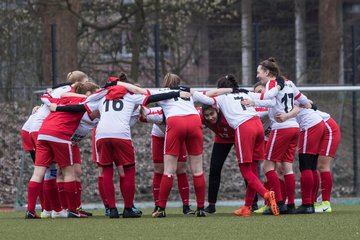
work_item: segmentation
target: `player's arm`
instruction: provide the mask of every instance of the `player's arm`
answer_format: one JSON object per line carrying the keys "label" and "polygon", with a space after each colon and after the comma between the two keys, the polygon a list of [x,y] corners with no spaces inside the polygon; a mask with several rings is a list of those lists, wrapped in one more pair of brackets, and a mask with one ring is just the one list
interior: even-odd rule
{"label": "player's arm", "polygon": [[280,123],[287,121],[288,119],[296,117],[300,111],[300,108],[295,105],[294,105],[293,109],[290,112],[286,113],[277,113],[275,116],[275,120]]}
{"label": "player's arm", "polygon": [[144,101],[144,105],[150,104],[151,103],[165,100],[173,98],[177,98],[179,97],[185,99],[187,99],[191,97],[191,93],[187,92],[172,91],[172,92],[163,93],[151,95],[147,97],[148,98]]}
{"label": "player's arm", "polygon": [[206,92],[206,96],[210,97],[214,97],[220,95],[228,93],[230,93],[234,90],[231,88],[219,88],[217,89],[211,90]]}
{"label": "player's arm", "polygon": [[125,87],[127,90],[133,93],[138,94],[148,95],[149,93],[149,91],[145,89],[138,87],[132,84],[119,81],[118,80],[117,85],[119,85]]}
{"label": "player's arm", "polygon": [[216,99],[213,97],[209,97],[202,93],[192,90],[191,91],[193,98],[194,102],[200,102],[207,105],[215,105],[216,103]]}

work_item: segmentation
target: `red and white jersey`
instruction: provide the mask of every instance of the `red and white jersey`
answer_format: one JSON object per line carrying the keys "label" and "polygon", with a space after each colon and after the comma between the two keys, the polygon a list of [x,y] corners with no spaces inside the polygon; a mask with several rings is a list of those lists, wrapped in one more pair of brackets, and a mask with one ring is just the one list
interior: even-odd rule
{"label": "red and white jersey", "polygon": [[329,116],[331,115],[327,113],[322,111],[317,110],[315,111],[321,118],[322,116],[322,118],[325,122],[329,120],[331,116]]}
{"label": "red and white jersey", "polygon": [[[68,141],[70,141],[71,137],[74,133],[76,129],[77,129],[84,114],[83,112],[76,113],[66,112],[51,112],[48,116],[44,121],[39,130],[39,135],[38,139],[45,140],[51,140],[43,137],[45,135],[50,136]],[[85,100],[85,98],[77,97],[64,97],[58,100],[58,105],[73,105],[81,103]]]}
{"label": "red and white jersey", "polygon": [[30,115],[26,122],[24,124],[22,128],[22,130],[23,130],[30,133],[31,127],[32,124],[35,117],[35,115],[36,111],[35,113]]}
{"label": "red and white jersey", "polygon": [[[162,108],[166,118],[172,117],[175,116],[184,116],[191,115],[195,114],[198,115],[198,113],[194,106],[194,103],[192,97],[191,99],[191,96],[189,100],[185,100],[181,98],[174,98],[157,102],[158,105]],[[157,94],[171,92],[175,91],[168,88],[162,88],[164,89],[152,90],[150,91],[152,95]]]}
{"label": "red and white jersey", "polygon": [[299,113],[296,117],[297,122],[299,123],[300,129],[302,131],[304,131],[310,128],[323,121],[323,119],[312,109],[310,109],[300,108],[300,112]]}
{"label": "red and white jersey", "polygon": [[217,96],[212,98],[208,97],[202,93],[195,91],[193,95],[194,101],[198,101],[208,105],[217,105],[221,111],[224,115],[227,121],[232,128],[235,129],[240,125],[253,117],[258,115],[254,107],[246,107],[240,103],[245,99],[252,99],[249,94],[241,93],[231,93]]}
{"label": "red and white jersey", "polygon": [[45,93],[40,98],[43,103],[40,107],[36,112],[34,117],[30,128],[30,132],[38,132],[45,119],[50,113],[50,111],[48,107],[51,103],[57,103],[57,101],[61,96],[63,93],[67,92],[72,91],[72,89],[70,85],[65,85],[67,86],[60,87],[53,90]]}
{"label": "red and white jersey", "polygon": [[162,138],[165,138],[166,126],[165,124],[153,124],[152,131],[151,130],[151,135],[154,136]]}
{"label": "red and white jersey", "polygon": [[[300,92],[292,81],[288,80],[285,81],[285,85],[283,89],[279,91],[276,87],[276,80],[269,80],[266,85],[266,92],[261,94],[260,100],[255,101],[256,106],[265,107],[269,108],[269,117],[271,121],[271,128],[275,130],[276,129],[290,128],[299,127],[299,126],[295,118],[291,118],[284,122],[280,123],[275,121],[275,115],[278,113],[286,113],[290,112],[293,108],[295,100],[297,100],[302,104],[308,103],[307,97]],[[270,100],[270,102],[266,101],[260,101],[263,100]]]}
{"label": "red and white jersey", "polygon": [[268,114],[268,109],[266,108],[255,108],[255,109],[258,113],[262,122],[263,127],[264,129],[265,141],[267,141],[271,130],[271,121]]}
{"label": "red and white jersey", "polygon": [[84,113],[82,118],[80,122],[78,127],[74,133],[71,138],[71,142],[74,144],[78,144],[88,133],[92,132],[94,128],[95,128],[99,121],[99,119],[97,118],[93,120],[91,120],[88,114],[89,113]]}
{"label": "red and white jersey", "polygon": [[86,103],[85,107],[91,112],[99,110],[101,116],[97,127],[96,134],[96,141],[103,138],[110,138],[131,139],[130,124],[130,120],[133,114],[134,110],[136,110],[138,106],[136,105],[144,104],[147,97],[143,95],[127,93],[121,98],[116,100],[108,100],[104,97],[98,101],[91,101]]}

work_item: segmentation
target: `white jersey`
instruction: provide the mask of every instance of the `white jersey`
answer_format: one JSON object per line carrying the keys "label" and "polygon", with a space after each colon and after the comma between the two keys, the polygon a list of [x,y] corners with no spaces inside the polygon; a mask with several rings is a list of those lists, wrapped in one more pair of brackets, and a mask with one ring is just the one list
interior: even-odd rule
{"label": "white jersey", "polygon": [[133,114],[134,110],[136,110],[137,106],[144,103],[146,96],[144,95],[126,93],[121,99],[115,100],[106,100],[106,97],[104,97],[98,101],[94,102],[92,101],[85,104],[85,107],[89,109],[91,112],[94,111],[99,110],[101,115],[100,120],[97,127],[96,134],[96,140],[104,138],[112,138],[127,139],[131,139],[130,124],[130,120]]}
{"label": "white jersey", "polygon": [[[189,100],[185,100],[181,98],[173,98],[171,99],[165,100],[157,102],[158,105],[162,108],[166,118],[172,117],[175,116],[183,116],[192,115],[194,114],[199,115],[196,109],[195,109],[193,100],[191,97]],[[163,88],[165,89],[153,90],[150,91],[152,95],[155,94],[165,93],[169,92],[178,91],[176,90],[172,90],[168,88]]]}
{"label": "white jersey", "polygon": [[35,115],[36,111],[35,113],[30,115],[26,122],[24,124],[22,128],[22,130],[23,130],[30,133],[31,131],[31,126],[35,117]]}
{"label": "white jersey", "polygon": [[[276,80],[269,80],[266,85],[266,92],[263,94],[261,94],[261,100],[256,100],[255,102],[256,106],[265,107],[269,108],[269,117],[271,121],[271,129],[295,128],[300,127],[295,118],[291,118],[284,122],[280,123],[275,121],[275,115],[278,113],[286,113],[290,112],[293,108],[295,100],[297,100],[302,104],[307,104],[308,100],[306,96],[302,95],[293,82],[289,80],[285,80],[285,85],[283,89],[279,91],[276,87]],[[261,101],[263,100],[271,100],[269,101]]]}
{"label": "white jersey", "polygon": [[315,111],[321,118],[322,116],[322,118],[325,122],[329,120],[331,116],[330,117],[330,113],[329,115],[328,113],[317,110]]}
{"label": "white jersey", "polygon": [[230,126],[235,130],[240,125],[246,121],[258,115],[254,107],[246,107],[240,103],[245,99],[252,99],[251,94],[241,93],[230,93],[211,98],[203,94],[198,92],[194,92],[194,101],[198,101],[208,105],[217,105],[220,109],[227,121]]}
{"label": "white jersey", "polygon": [[300,108],[300,112],[299,113],[296,117],[297,122],[299,123],[300,129],[302,131],[304,131],[310,128],[323,121],[323,119],[312,109],[310,109]]}
{"label": "white jersey", "polygon": [[88,133],[92,132],[92,131],[97,124],[98,124],[99,120],[98,118],[91,120],[88,114],[89,113],[85,113],[82,118],[78,127],[75,131],[71,138],[71,142],[74,144],[78,144]]}
{"label": "white jersey", "polygon": [[166,126],[165,124],[157,125],[159,124],[153,124],[152,131],[151,130],[151,135],[154,136],[162,138],[165,138]]}
{"label": "white jersey", "polygon": [[63,93],[71,91],[71,86],[69,85],[65,85],[67,86],[60,87],[48,92],[41,96],[41,100],[43,103],[40,107],[36,112],[34,117],[30,128],[30,132],[38,132],[42,124],[45,119],[50,113],[50,111],[48,107],[52,103],[51,99],[59,99]]}
{"label": "white jersey", "polygon": [[154,123],[152,127],[151,135],[154,136],[158,137],[165,138],[166,126],[166,125],[164,121],[164,115],[161,107],[154,107],[150,108],[146,108],[144,109],[144,113],[146,117],[146,122],[150,123]]}

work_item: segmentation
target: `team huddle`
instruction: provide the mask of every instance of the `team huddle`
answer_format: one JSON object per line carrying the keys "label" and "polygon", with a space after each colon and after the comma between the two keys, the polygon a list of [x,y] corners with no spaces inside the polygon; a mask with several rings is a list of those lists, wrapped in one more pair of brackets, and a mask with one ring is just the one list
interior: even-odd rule
{"label": "team huddle", "polygon": [[[92,145],[93,159],[98,169],[98,189],[105,208],[105,215],[111,218],[139,218],[143,214],[134,204],[135,188],[135,151],[131,136],[131,127],[137,122],[152,123],[152,157],[154,169],[152,185],[154,202],[153,218],[166,217],[166,205],[176,176],[184,213],[202,217],[216,212],[216,204],[223,164],[231,149],[234,145],[240,171],[246,182],[245,204],[233,212],[238,216],[251,216],[253,212],[277,216],[281,214],[310,214],[316,212],[331,212],[330,197],[332,189],[331,161],[335,156],[340,140],[340,129],[328,113],[319,111],[312,101],[299,91],[293,82],[280,76],[280,71],[275,59],[270,58],[261,62],[257,69],[258,82],[252,91],[240,88],[233,74],[218,79],[217,89],[206,92],[198,92],[181,85],[181,77],[170,73],[165,75],[162,88],[154,90],[144,89],[131,83],[123,72],[119,77],[109,77],[103,88],[90,81],[85,73],[78,71],[69,72],[66,83],[56,86],[41,96],[42,106],[33,108],[33,113],[23,126],[22,135],[25,151],[29,151],[34,162],[34,171],[28,185],[28,204],[26,219],[47,218],[85,218],[93,215],[81,209],[81,158],[78,144],[87,134],[92,133]],[[203,130],[204,126],[215,133],[210,165],[208,188],[208,204],[205,208],[206,183],[203,168]],[[295,209],[295,176],[293,170],[293,163],[297,147],[299,156],[300,182],[302,204]],[[118,213],[113,179],[114,165],[120,179],[120,189],[124,202],[123,213]],[[190,167],[196,199],[196,209],[192,210],[189,205],[189,183],[187,175],[187,161]],[[262,183],[258,177],[258,166],[261,162],[266,181]],[[265,204],[263,208],[257,208],[257,194],[264,198]],[[40,217],[35,211],[36,201],[39,196],[42,210]],[[316,202],[320,184],[322,201]],[[158,107],[148,107],[152,103],[156,103]],[[201,107],[195,107],[194,103],[201,103]]]}

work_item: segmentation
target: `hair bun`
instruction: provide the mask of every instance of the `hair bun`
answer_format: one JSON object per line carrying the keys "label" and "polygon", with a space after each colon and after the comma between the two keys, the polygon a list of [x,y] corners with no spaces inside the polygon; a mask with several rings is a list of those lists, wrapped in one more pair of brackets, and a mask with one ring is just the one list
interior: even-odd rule
{"label": "hair bun", "polygon": [[275,64],[276,61],[274,57],[269,57],[267,60],[271,62],[274,62]]}
{"label": "hair bun", "polygon": [[127,81],[127,77],[125,73],[124,72],[120,72],[119,77],[120,80],[123,81]]}
{"label": "hair bun", "polygon": [[229,75],[226,75],[226,79],[230,81],[235,81],[235,76],[231,74],[227,74]]}

